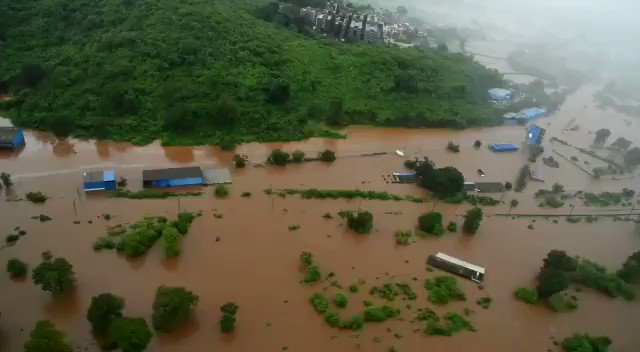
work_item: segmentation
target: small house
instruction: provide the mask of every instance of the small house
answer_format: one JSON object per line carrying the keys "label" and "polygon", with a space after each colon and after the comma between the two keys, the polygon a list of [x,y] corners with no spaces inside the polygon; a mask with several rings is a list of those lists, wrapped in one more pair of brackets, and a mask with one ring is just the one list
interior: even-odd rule
{"label": "small house", "polygon": [[525,109],[519,111],[516,118],[518,120],[522,120],[526,122],[531,121],[539,117],[541,117],[546,116],[548,111],[544,108],[538,107],[534,107]]}
{"label": "small house", "polygon": [[475,183],[476,190],[480,193],[498,193],[503,192],[505,191],[505,187],[503,183],[501,182],[479,182]]}
{"label": "small house", "polygon": [[164,187],[182,186],[195,185],[202,185],[204,180],[203,173],[200,167],[184,167],[180,168],[169,168],[163,169],[143,170],[143,188]]}
{"label": "small house", "polygon": [[427,263],[431,266],[448,272],[471,280],[478,283],[482,283],[485,275],[485,269],[481,267],[451,256],[439,252],[435,255],[429,255]]}
{"label": "small house", "polygon": [[106,171],[101,171],[85,172],[83,175],[83,187],[85,192],[93,191],[108,190],[115,190],[117,186],[116,183],[115,171],[111,170],[104,170]]}
{"label": "small house", "polygon": [[510,90],[499,88],[494,88],[489,90],[488,91],[489,97],[491,101],[498,102],[506,102],[511,100],[512,98],[512,93]]}
{"label": "small house", "polygon": [[468,192],[472,192],[476,191],[476,183],[471,181],[465,181],[463,187],[463,191]]}
{"label": "small house", "polygon": [[519,149],[516,145],[512,144],[508,144],[504,143],[505,144],[492,144],[489,146],[490,150],[494,151],[495,152],[515,152],[519,150]]}
{"label": "small house", "polygon": [[21,147],[25,143],[23,131],[21,128],[11,127],[0,127],[0,148],[17,149]]}
{"label": "small house", "polygon": [[393,179],[393,183],[415,183],[418,181],[417,174],[415,173],[393,173],[392,175]]}

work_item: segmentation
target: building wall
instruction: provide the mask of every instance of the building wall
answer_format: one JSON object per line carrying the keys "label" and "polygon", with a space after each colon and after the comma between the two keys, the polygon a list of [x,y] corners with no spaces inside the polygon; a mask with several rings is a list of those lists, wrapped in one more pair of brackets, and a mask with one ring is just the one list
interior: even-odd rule
{"label": "building wall", "polygon": [[84,185],[84,189],[85,191],[92,190],[112,190],[116,189],[116,182],[114,181],[103,181],[99,182],[85,182]]}
{"label": "building wall", "polygon": [[16,136],[13,142],[13,147],[16,149],[20,147],[21,147],[24,142],[24,136],[23,131],[22,129],[18,129],[16,135]]}
{"label": "building wall", "polygon": [[158,180],[150,182],[144,182],[143,185],[145,188],[154,187],[169,187],[178,186],[195,185],[199,185],[203,184],[203,177],[194,177],[192,178],[173,179],[165,180]]}

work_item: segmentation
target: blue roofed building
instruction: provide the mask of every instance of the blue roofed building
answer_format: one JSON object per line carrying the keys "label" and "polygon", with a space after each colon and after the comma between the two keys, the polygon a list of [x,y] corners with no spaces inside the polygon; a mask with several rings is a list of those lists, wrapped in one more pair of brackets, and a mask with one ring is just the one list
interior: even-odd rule
{"label": "blue roofed building", "polygon": [[516,145],[512,144],[502,143],[504,144],[492,144],[489,146],[490,150],[494,151],[495,152],[514,152],[519,150],[519,149]]}
{"label": "blue roofed building", "polygon": [[204,176],[200,167],[184,167],[180,168],[173,168],[149,170],[143,170],[143,188],[158,187],[170,187],[177,186],[202,185],[204,181]]}
{"label": "blue roofed building", "polygon": [[0,148],[19,149],[25,142],[23,130],[21,128],[11,127],[0,127]]}
{"label": "blue roofed building", "polygon": [[506,102],[511,100],[512,98],[512,92],[509,90],[501,88],[494,88],[489,90],[488,91],[489,97],[491,101],[498,102]]}
{"label": "blue roofed building", "polygon": [[83,178],[83,186],[85,192],[91,191],[110,190],[115,190],[117,186],[116,183],[116,178],[115,171],[111,170],[106,170],[104,171],[98,171],[88,172],[84,173]]}
{"label": "blue roofed building", "polygon": [[520,120],[529,121],[533,120],[539,117],[546,116],[548,111],[544,108],[538,107],[531,107],[533,108],[529,108],[521,110],[518,114],[516,118],[516,119]]}

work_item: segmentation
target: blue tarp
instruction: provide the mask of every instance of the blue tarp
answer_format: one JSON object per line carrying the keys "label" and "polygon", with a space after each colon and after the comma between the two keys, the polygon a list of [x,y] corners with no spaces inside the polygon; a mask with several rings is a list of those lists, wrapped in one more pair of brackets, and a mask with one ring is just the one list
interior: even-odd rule
{"label": "blue tarp", "polygon": [[516,145],[510,144],[490,144],[490,149],[495,152],[509,152],[518,151],[519,149]]}
{"label": "blue tarp", "polygon": [[500,102],[510,100],[512,96],[511,91],[505,89],[499,88],[494,88],[487,91],[491,100]]}

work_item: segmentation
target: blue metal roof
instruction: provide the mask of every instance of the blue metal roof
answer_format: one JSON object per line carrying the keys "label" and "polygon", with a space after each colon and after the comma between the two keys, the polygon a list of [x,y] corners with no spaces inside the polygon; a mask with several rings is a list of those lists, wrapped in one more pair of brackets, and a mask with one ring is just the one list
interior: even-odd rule
{"label": "blue metal roof", "polygon": [[520,149],[515,145],[513,144],[508,144],[504,143],[506,144],[491,144],[490,147],[491,150],[497,152],[517,151]]}
{"label": "blue metal roof", "polygon": [[529,120],[532,119],[545,115],[546,115],[547,111],[546,109],[538,107],[532,107],[534,108],[529,108],[521,110],[518,114],[517,118]]}
{"label": "blue metal roof", "polygon": [[105,170],[103,174],[103,180],[106,181],[115,181],[115,171],[111,170]]}
{"label": "blue metal roof", "polygon": [[541,144],[542,142],[543,137],[546,131],[545,129],[533,124],[527,127],[527,134],[526,143],[529,144]]}

